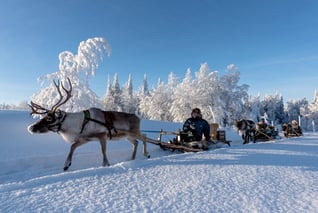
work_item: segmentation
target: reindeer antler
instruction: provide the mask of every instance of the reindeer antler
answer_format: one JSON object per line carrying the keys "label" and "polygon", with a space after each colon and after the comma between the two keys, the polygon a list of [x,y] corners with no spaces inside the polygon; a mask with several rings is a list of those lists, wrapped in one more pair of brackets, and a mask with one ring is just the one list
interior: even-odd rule
{"label": "reindeer antler", "polygon": [[50,110],[47,109],[31,101],[31,106],[29,103],[28,106],[30,107],[32,111],[30,114],[32,115],[34,114],[38,114],[40,115],[48,113]]}
{"label": "reindeer antler", "polygon": [[[53,81],[58,91],[60,98],[58,102],[54,105],[52,106],[51,110],[47,109],[44,107],[31,101],[31,104],[28,104],[28,105],[31,109],[32,110],[31,115],[33,114],[37,114],[41,115],[46,114],[49,112],[53,112],[54,113],[60,106],[64,104],[71,98],[72,86],[71,82],[69,78],[67,78],[69,85],[69,90],[66,89],[63,84],[61,84],[59,80],[57,84],[55,81]],[[64,101],[61,100],[63,100],[63,96],[60,87],[61,86],[64,91],[65,91],[67,96],[66,97]]]}
{"label": "reindeer antler", "polygon": [[[53,106],[52,107],[51,111],[54,112],[62,105],[64,104],[71,98],[72,86],[71,82],[69,78],[67,78],[69,85],[69,90],[66,89],[62,83],[61,85],[59,80],[57,84],[55,81],[53,81],[57,89],[60,96],[60,98],[58,102]],[[63,96],[61,91],[60,88],[60,84],[62,88],[65,91],[67,96],[66,97],[64,101],[61,100],[63,100]]]}

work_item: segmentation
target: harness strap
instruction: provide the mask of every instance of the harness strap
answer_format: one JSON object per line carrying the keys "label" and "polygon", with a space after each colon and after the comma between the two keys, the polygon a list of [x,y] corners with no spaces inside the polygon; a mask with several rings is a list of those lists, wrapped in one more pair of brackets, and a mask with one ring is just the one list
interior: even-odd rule
{"label": "harness strap", "polygon": [[113,119],[112,114],[111,114],[104,112],[104,117],[105,123],[98,120],[94,119],[90,117],[90,113],[89,110],[85,110],[83,111],[84,115],[84,119],[82,124],[81,133],[83,132],[84,128],[89,121],[93,121],[93,122],[97,123],[106,127],[108,131],[110,139],[112,139],[112,135],[111,131],[114,130],[116,134],[117,132],[117,131],[113,124]]}
{"label": "harness strap", "polygon": [[[62,112],[58,110],[54,116],[54,124],[52,125],[48,125],[48,129],[53,132],[59,133],[61,131],[62,127],[62,125],[67,116],[67,114]],[[59,122],[55,123],[55,121],[56,120]]]}
{"label": "harness strap", "polygon": [[63,116],[58,125],[57,133],[58,132],[61,130],[62,126],[63,123],[67,115],[68,114],[64,113],[64,118]]}
{"label": "harness strap", "polygon": [[253,129],[254,124],[248,121],[249,120],[244,120],[245,126],[246,124],[247,129]]}
{"label": "harness strap", "polygon": [[83,111],[84,115],[84,118],[81,129],[80,133],[82,133],[84,129],[84,128],[89,121],[90,119],[90,114],[89,110],[85,110]]}
{"label": "harness strap", "polygon": [[115,127],[114,126],[113,119],[114,121],[114,114],[110,112],[104,111],[103,110],[105,122],[105,125],[109,132],[110,138],[111,139],[112,137],[111,130],[115,130],[114,131],[117,135],[117,131]]}

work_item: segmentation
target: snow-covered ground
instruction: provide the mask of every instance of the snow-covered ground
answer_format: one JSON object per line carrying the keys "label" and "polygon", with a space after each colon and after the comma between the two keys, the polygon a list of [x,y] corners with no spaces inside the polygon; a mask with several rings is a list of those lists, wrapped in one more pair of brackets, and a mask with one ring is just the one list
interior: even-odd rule
{"label": "snow-covered ground", "polygon": [[[0,212],[227,212],[318,212],[318,134],[307,134],[303,137],[278,140],[264,143],[241,145],[240,137],[232,130],[227,129],[227,138],[233,141],[232,146],[198,153],[190,153],[180,154],[162,150],[157,146],[149,144],[150,159],[143,158],[141,150],[141,142],[136,161],[129,161],[132,146],[127,142],[108,142],[108,157],[112,165],[108,167],[101,167],[101,156],[98,142],[93,142],[85,145],[76,150],[71,167],[68,172],[63,172],[63,165],[70,146],[58,134],[32,135],[27,132],[27,126],[35,121],[26,112],[0,111],[0,131],[1,135],[0,164]],[[162,129],[172,131],[181,127],[180,123],[168,123],[142,120],[142,130],[158,130]],[[157,134],[148,134],[149,137],[156,138]]]}

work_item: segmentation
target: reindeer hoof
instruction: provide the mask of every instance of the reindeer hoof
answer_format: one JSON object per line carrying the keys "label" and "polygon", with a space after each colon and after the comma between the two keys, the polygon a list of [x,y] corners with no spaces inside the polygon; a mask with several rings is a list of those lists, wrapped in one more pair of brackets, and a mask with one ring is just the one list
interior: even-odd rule
{"label": "reindeer hoof", "polygon": [[69,163],[69,164],[64,166],[63,170],[66,171],[67,171],[70,166],[71,166],[71,163]]}
{"label": "reindeer hoof", "polygon": [[111,165],[107,162],[103,162],[102,165],[103,167],[108,166],[109,166]]}

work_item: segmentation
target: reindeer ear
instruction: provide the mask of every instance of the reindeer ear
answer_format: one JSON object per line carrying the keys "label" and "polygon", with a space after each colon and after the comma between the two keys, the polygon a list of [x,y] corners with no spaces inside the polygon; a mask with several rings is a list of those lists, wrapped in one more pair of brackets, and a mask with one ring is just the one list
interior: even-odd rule
{"label": "reindeer ear", "polygon": [[58,108],[55,112],[57,118],[58,116],[58,118],[62,117],[62,111],[59,109]]}

